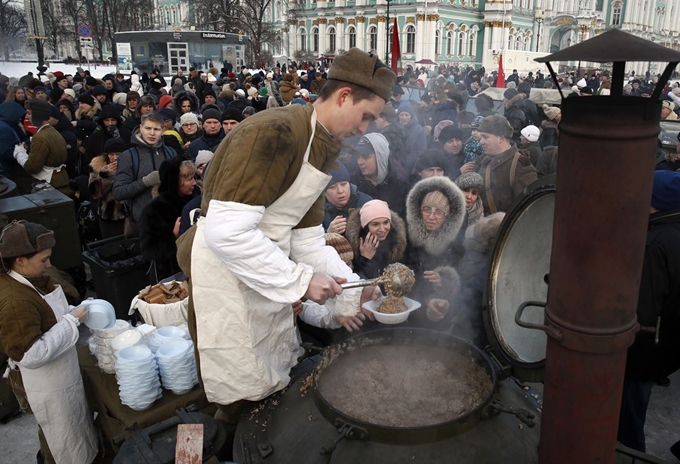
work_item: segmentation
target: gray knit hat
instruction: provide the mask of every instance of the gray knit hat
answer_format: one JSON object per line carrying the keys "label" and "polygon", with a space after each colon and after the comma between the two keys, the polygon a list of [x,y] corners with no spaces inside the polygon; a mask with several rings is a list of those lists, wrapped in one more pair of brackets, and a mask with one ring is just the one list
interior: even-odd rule
{"label": "gray knit hat", "polygon": [[482,177],[479,173],[475,172],[469,172],[463,174],[457,178],[454,182],[461,190],[465,190],[471,188],[476,188],[481,191],[484,187],[484,183]]}
{"label": "gray knit hat", "polygon": [[370,90],[379,96],[387,102],[392,97],[392,93],[396,77],[392,70],[381,62],[376,54],[365,52],[357,48],[352,48],[348,52],[336,56],[328,73],[328,79],[343,81],[364,87]]}
{"label": "gray knit hat", "polygon": [[504,116],[496,114],[486,117],[482,123],[480,124],[479,131],[511,139],[513,135],[513,128]]}
{"label": "gray knit hat", "polygon": [[25,256],[45,250],[54,247],[56,242],[54,236],[54,232],[39,224],[29,222],[23,220],[19,221],[13,221],[4,228],[0,237],[0,256],[4,259]]}

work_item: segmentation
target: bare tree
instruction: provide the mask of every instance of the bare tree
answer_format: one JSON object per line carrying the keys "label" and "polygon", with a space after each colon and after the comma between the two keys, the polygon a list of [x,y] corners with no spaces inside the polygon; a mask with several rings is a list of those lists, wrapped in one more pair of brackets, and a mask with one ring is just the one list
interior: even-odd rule
{"label": "bare tree", "polygon": [[266,63],[271,57],[271,53],[263,55],[263,44],[269,44],[275,48],[279,48],[282,40],[279,28],[271,19],[272,0],[244,0],[240,3],[242,12],[241,17],[242,18],[241,27],[250,40],[250,47],[248,47],[249,61],[257,66],[261,63]]}
{"label": "bare tree", "polygon": [[75,50],[78,50],[78,56],[81,57],[80,48],[80,42],[78,32],[78,28],[85,16],[84,6],[81,0],[61,0],[61,4],[60,4],[63,17],[63,23],[65,38],[72,41]]}
{"label": "bare tree", "polygon": [[241,30],[242,14],[239,4],[239,0],[204,0],[195,4],[195,21],[197,29],[210,30],[235,33]]}
{"label": "bare tree", "polygon": [[145,15],[152,18],[153,12],[153,0],[102,0],[102,6],[105,20],[104,25],[104,34],[111,45],[113,62],[117,62],[117,51],[114,42],[114,36],[116,32],[127,30],[140,30],[145,26],[144,21]]}
{"label": "bare tree", "polygon": [[9,61],[10,55],[10,51],[18,48],[22,38],[26,35],[26,22],[25,15],[22,8],[15,2],[11,0],[0,0],[0,47],[3,51],[5,60]]}

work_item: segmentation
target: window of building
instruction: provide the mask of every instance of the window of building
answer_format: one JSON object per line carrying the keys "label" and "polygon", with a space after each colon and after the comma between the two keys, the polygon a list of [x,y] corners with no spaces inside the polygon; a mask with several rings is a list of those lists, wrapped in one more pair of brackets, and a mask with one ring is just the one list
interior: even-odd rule
{"label": "window of building", "polygon": [[374,52],[377,50],[377,42],[378,38],[377,27],[372,25],[369,29],[369,49]]}
{"label": "window of building", "polygon": [[312,30],[312,51],[317,52],[319,52],[319,31],[318,27],[314,27]]}
{"label": "window of building", "polygon": [[300,42],[299,49],[302,51],[306,51],[307,47],[306,46],[306,39],[307,41],[306,31],[304,28],[300,28],[302,29],[299,29],[299,34]]}
{"label": "window of building", "polygon": [[458,54],[461,56],[465,55],[466,36],[465,32],[462,31],[458,33]]}
{"label": "window of building", "polygon": [[441,32],[438,28],[435,32],[435,44],[434,48],[435,52],[435,56],[439,55],[441,51],[440,49],[441,37]]}
{"label": "window of building", "polygon": [[468,52],[469,56],[473,57],[476,56],[476,50],[477,46],[476,45],[477,33],[473,31],[469,33],[468,38]]}
{"label": "window of building", "polygon": [[519,33],[518,33],[516,37],[515,38],[515,44],[514,49],[517,50],[521,51],[523,46],[523,40]]}
{"label": "window of building", "polygon": [[336,49],[336,32],[334,27],[330,27],[328,31],[329,41],[329,51],[333,53]]}
{"label": "window of building", "polygon": [[508,44],[507,46],[509,50],[514,50],[515,40],[515,38],[514,33],[510,33],[508,37]]}
{"label": "window of building", "polygon": [[616,2],[613,4],[611,25],[617,27],[621,25],[621,21],[622,5],[620,2]]}
{"label": "window of building", "polygon": [[446,43],[446,54],[449,55],[453,55],[453,34],[452,30],[447,32]]}
{"label": "window of building", "polygon": [[348,30],[348,34],[349,46],[348,48],[352,48],[356,47],[356,30],[352,25]]}
{"label": "window of building", "polygon": [[409,54],[415,53],[416,31],[415,27],[413,25],[409,25],[406,29],[406,53],[411,53]]}
{"label": "window of building", "polygon": [[393,26],[392,24],[389,28],[388,37],[387,39],[388,43],[388,49],[390,52],[391,54],[393,39]]}
{"label": "window of building", "polygon": [[171,7],[172,23],[172,24],[176,24],[177,22],[177,16],[175,6]]}

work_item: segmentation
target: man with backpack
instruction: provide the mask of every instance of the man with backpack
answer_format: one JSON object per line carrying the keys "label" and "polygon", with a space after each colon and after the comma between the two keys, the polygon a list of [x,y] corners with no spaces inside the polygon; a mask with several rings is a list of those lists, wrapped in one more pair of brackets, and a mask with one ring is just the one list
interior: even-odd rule
{"label": "man with backpack", "polygon": [[132,139],[132,148],[120,154],[113,184],[112,191],[115,201],[125,201],[128,216],[125,230],[128,237],[137,236],[137,228],[144,206],[152,200],[152,188],[160,184],[160,179],[158,170],[162,162],[167,159],[171,159],[176,156],[176,151],[165,145],[163,137],[163,128],[164,122],[162,116],[156,112],[151,112],[143,115],[139,127],[135,129]]}

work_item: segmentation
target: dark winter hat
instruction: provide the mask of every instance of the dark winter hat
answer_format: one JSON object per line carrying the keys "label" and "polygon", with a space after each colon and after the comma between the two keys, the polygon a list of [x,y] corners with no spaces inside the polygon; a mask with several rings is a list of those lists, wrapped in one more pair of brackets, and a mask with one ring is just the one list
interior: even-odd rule
{"label": "dark winter hat", "polygon": [[97,86],[97,80],[93,77],[89,76],[85,79],[85,83],[90,87],[94,87]]}
{"label": "dark winter hat", "polygon": [[465,140],[465,136],[462,130],[461,130],[454,125],[450,125],[443,128],[439,135],[438,140],[443,144],[453,139],[457,139],[463,141]]}
{"label": "dark winter hat", "polygon": [[484,187],[484,183],[482,178],[480,174],[476,172],[469,172],[461,175],[454,181],[457,186],[462,190],[472,188],[476,188],[481,191]]}
{"label": "dark winter hat", "polygon": [[203,92],[203,98],[205,99],[206,96],[211,96],[216,97],[216,95],[213,89],[211,88],[207,89]]}
{"label": "dark winter hat", "polygon": [[124,152],[127,148],[122,138],[116,137],[117,138],[112,138],[105,142],[104,153],[108,154],[111,153],[120,153]]}
{"label": "dark winter hat", "polygon": [[485,117],[482,116],[476,116],[473,120],[471,124],[471,128],[474,129],[479,129],[480,126]]}
{"label": "dark winter hat", "polygon": [[475,106],[479,111],[488,110],[493,110],[493,99],[489,95],[485,94],[479,94],[475,99]]}
{"label": "dark winter hat", "polygon": [[660,211],[666,211],[680,209],[680,172],[663,170],[654,172],[654,180],[651,203],[653,207]]}
{"label": "dark winter hat", "polygon": [[234,120],[240,122],[244,120],[243,116],[242,111],[240,111],[236,108],[230,107],[232,108],[227,108],[221,115],[220,121],[222,122],[228,120]]}
{"label": "dark winter hat", "polygon": [[49,102],[39,99],[31,99],[25,102],[26,109],[31,111],[31,121],[38,123],[49,120],[50,116],[50,110],[51,106]]}
{"label": "dark winter hat", "polygon": [[159,111],[160,115],[162,116],[164,120],[172,120],[174,124],[175,123],[177,119],[177,114],[173,109],[169,108],[161,108]]}
{"label": "dark winter hat", "polygon": [[437,149],[429,149],[421,155],[418,160],[415,166],[415,171],[418,172],[435,167],[442,168],[446,173],[446,159],[444,154],[441,150]]}
{"label": "dark winter hat", "polygon": [[579,90],[581,94],[588,94],[592,95],[593,93],[593,92],[592,88],[591,88],[587,86],[580,88]]}
{"label": "dark winter hat", "polygon": [[335,162],[337,163],[337,167],[333,168],[329,170],[328,174],[332,176],[332,177],[328,184],[326,188],[329,188],[339,182],[344,182],[342,181],[350,182],[350,175],[347,169],[343,163],[339,160]]}
{"label": "dark winter hat", "polygon": [[513,88],[509,88],[505,90],[504,95],[503,93],[504,98],[508,99],[508,100],[513,98],[518,95],[519,91]]}
{"label": "dark winter hat", "polygon": [[56,88],[52,90],[50,94],[50,98],[52,102],[57,102],[61,99],[64,94],[64,90],[60,88]]}
{"label": "dark winter hat", "polygon": [[101,112],[99,120],[103,120],[109,118],[114,118],[120,121],[121,114],[119,110],[116,105],[104,105]]}
{"label": "dark winter hat", "polygon": [[511,140],[513,133],[513,129],[506,118],[500,115],[492,115],[485,118],[483,122],[480,124],[479,131],[489,133],[497,136],[501,136]]}
{"label": "dark winter hat", "polygon": [[94,106],[95,105],[94,98],[90,95],[84,94],[79,97],[78,100],[79,103],[84,103],[90,106]]}
{"label": "dark winter hat", "polygon": [[108,95],[107,91],[105,87],[101,85],[95,85],[92,91],[92,95],[95,97],[99,95]]}
{"label": "dark winter hat", "polygon": [[50,106],[50,118],[53,118],[58,120],[60,117],[61,112],[59,110],[57,106],[51,105]]}
{"label": "dark winter hat", "polygon": [[396,83],[393,87],[392,94],[393,96],[404,95],[405,93],[400,85],[396,85]]}
{"label": "dark winter hat", "polygon": [[56,243],[54,236],[54,232],[39,224],[29,222],[23,220],[19,221],[13,221],[4,228],[0,237],[0,256],[4,259],[24,256],[42,251],[54,247]]}
{"label": "dark winter hat", "polygon": [[58,72],[54,72],[55,76],[56,76],[55,81],[57,83],[63,80],[67,80],[67,77],[64,75],[63,74],[57,75]]}
{"label": "dark winter hat", "polygon": [[219,110],[212,108],[208,108],[202,112],[202,118],[203,122],[207,121],[209,119],[214,119],[221,122],[221,115],[219,111]]}
{"label": "dark winter hat", "polygon": [[367,88],[384,100],[388,102],[391,97],[394,84],[396,77],[392,70],[381,62],[376,54],[367,53],[357,48],[353,48],[341,55],[337,55],[328,74],[328,80],[337,80],[347,82]]}

